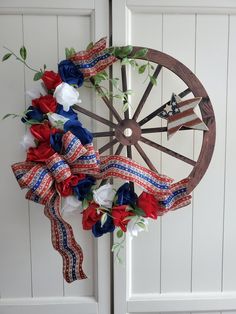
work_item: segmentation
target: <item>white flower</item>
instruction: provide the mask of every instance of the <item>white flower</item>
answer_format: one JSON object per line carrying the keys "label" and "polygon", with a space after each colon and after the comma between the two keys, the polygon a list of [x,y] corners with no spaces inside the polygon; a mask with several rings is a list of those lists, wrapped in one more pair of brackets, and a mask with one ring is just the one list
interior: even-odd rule
{"label": "white flower", "polygon": [[131,239],[133,236],[137,237],[139,232],[143,231],[147,231],[148,220],[147,218],[139,217],[133,217],[129,222],[127,228],[128,226],[128,230],[131,236]]}
{"label": "white flower", "polygon": [[64,128],[64,123],[66,123],[69,119],[63,116],[56,113],[48,113],[47,115],[51,125],[52,126],[63,130]]}
{"label": "white flower", "polygon": [[28,96],[30,100],[39,98],[40,97],[43,95],[46,95],[45,90],[42,89],[44,88],[33,88],[33,89],[26,91],[26,95]]}
{"label": "white flower", "polygon": [[82,102],[81,101],[79,98],[79,93],[75,88],[68,84],[64,82],[60,84],[56,87],[56,88],[53,95],[56,99],[58,103],[62,105],[64,110],[67,111],[69,111],[70,107],[75,104],[78,103]]}
{"label": "white flower", "polygon": [[35,139],[34,138],[31,132],[30,133],[30,129],[27,128],[26,132],[22,139],[20,143],[21,145],[24,149],[26,151],[31,147],[36,147]]}
{"label": "white flower", "polygon": [[107,208],[112,208],[112,205],[114,197],[116,193],[116,192],[111,184],[106,184],[95,190],[93,192],[93,198],[96,203]]}
{"label": "white flower", "polygon": [[62,207],[62,213],[63,215],[69,213],[79,210],[81,211],[82,209],[82,202],[78,200],[75,196],[68,196],[64,198],[64,205]]}

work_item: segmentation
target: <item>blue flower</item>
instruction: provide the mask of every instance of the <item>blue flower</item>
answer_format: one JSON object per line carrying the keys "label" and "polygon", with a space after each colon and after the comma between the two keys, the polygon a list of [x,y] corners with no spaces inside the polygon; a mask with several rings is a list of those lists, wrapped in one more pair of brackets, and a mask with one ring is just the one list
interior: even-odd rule
{"label": "blue flower", "polygon": [[68,60],[64,60],[60,62],[58,66],[58,71],[62,80],[67,83],[77,85],[79,88],[83,83],[84,79],[83,74],[72,61]]}
{"label": "blue flower", "polygon": [[74,192],[76,195],[78,199],[78,200],[82,201],[87,195],[90,192],[91,188],[95,183],[96,179],[90,176],[88,176],[84,179],[80,180],[76,186],[74,187],[73,188]]}
{"label": "blue flower", "polygon": [[71,107],[70,107],[69,111],[65,111],[63,110],[63,106],[59,104],[58,104],[57,108],[56,113],[65,117],[71,120],[78,120],[78,117],[76,111],[75,113]]}
{"label": "blue flower", "polygon": [[134,205],[136,202],[138,198],[137,194],[130,188],[130,184],[129,183],[125,183],[117,190],[117,194],[116,194],[118,197],[116,203],[118,205]]}
{"label": "blue flower", "polygon": [[115,225],[114,225],[112,217],[108,216],[107,215],[107,220],[105,222],[103,226],[101,226],[101,221],[96,222],[96,223],[92,228],[92,232],[95,237],[99,237],[106,233],[111,232],[113,232],[115,229]]}
{"label": "blue flower", "polygon": [[69,131],[77,137],[81,142],[84,145],[92,142],[93,138],[92,134],[85,128],[83,128],[80,122],[75,120],[68,120],[64,125],[64,130],[65,132]]}
{"label": "blue flower", "polygon": [[42,114],[41,110],[34,106],[29,106],[27,110],[28,111],[25,116],[26,116],[26,120],[25,118],[23,118],[20,120],[24,123],[28,122],[26,121],[28,120],[37,120],[38,122],[42,122],[44,119],[43,112]]}
{"label": "blue flower", "polygon": [[58,153],[61,153],[62,149],[62,141],[63,133],[59,132],[58,132],[54,134],[51,134],[50,137],[50,144],[53,149]]}

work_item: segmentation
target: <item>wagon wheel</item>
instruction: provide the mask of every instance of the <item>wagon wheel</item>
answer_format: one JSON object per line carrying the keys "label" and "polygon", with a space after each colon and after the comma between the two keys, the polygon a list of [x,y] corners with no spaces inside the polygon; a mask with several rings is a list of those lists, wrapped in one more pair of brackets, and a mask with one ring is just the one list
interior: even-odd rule
{"label": "wagon wheel", "polygon": [[[210,163],[214,148],[215,142],[215,120],[213,108],[207,93],[204,87],[198,79],[187,67],[177,60],[166,54],[156,50],[149,49],[145,58],[157,65],[153,75],[156,79],[164,66],[176,75],[189,87],[183,91],[178,95],[182,98],[192,92],[195,97],[203,97],[199,105],[203,121],[208,128],[208,131],[203,131],[203,136],[201,149],[197,161],[193,160],[146,138],[145,134],[151,133],[166,132],[168,128],[164,127],[148,128],[142,127],[148,122],[162,112],[164,108],[169,102],[164,104],[141,120],[138,120],[139,115],[154,85],[150,81],[131,119],[129,117],[129,110],[125,111],[123,119],[113,106],[111,101],[104,95],[102,98],[116,122],[110,121],[77,105],[73,106],[76,110],[110,127],[111,131],[93,133],[94,137],[112,137],[113,139],[99,149],[99,153],[102,153],[113,147],[115,144],[119,143],[117,150],[115,151],[115,155],[119,155],[126,145],[127,157],[132,158],[132,146],[134,146],[149,168],[154,171],[157,171],[153,164],[138,142],[142,142],[152,147],[184,162],[194,167],[188,177],[189,181],[187,187],[189,194],[196,187],[204,175]],[[124,93],[127,89],[127,81],[126,66],[121,64],[121,70],[122,86]],[[144,47],[134,47],[130,58],[133,54]],[[132,129],[132,135],[126,134],[126,129]],[[190,128],[182,127],[181,130],[187,132]],[[102,94],[101,88],[96,86],[97,91]]]}

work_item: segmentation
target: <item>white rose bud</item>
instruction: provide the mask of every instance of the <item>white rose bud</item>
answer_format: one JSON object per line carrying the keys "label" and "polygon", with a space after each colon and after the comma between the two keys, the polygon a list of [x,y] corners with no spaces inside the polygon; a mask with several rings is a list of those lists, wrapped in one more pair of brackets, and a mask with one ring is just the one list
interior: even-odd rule
{"label": "white rose bud", "polygon": [[69,119],[63,116],[56,113],[48,113],[47,115],[50,123],[52,127],[55,127],[62,130],[64,129],[64,123],[66,123]]}
{"label": "white rose bud", "polygon": [[35,148],[36,146],[35,140],[32,134],[28,128],[27,128],[26,132],[22,139],[20,143],[21,145],[24,149],[26,151],[31,147]]}
{"label": "white rose bud", "polygon": [[75,196],[68,196],[63,199],[64,201],[64,205],[62,207],[62,213],[63,215],[69,213],[80,210],[81,212],[82,208],[82,202],[78,200]]}
{"label": "white rose bud", "polygon": [[95,190],[93,192],[93,200],[98,204],[107,208],[112,208],[113,199],[114,199],[116,192],[111,184],[106,184]]}
{"label": "white rose bud", "polygon": [[79,93],[75,88],[68,84],[64,82],[57,86],[53,95],[55,99],[56,97],[57,102],[63,106],[64,111],[69,111],[70,107],[75,104],[78,103],[82,102],[81,101],[79,98]]}

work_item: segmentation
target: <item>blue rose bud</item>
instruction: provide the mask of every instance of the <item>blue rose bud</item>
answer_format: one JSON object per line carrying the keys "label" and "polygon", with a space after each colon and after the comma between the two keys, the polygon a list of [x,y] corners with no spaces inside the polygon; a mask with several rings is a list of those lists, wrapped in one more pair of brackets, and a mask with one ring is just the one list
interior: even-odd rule
{"label": "blue rose bud", "polygon": [[69,84],[77,85],[79,88],[83,83],[84,79],[83,74],[76,66],[72,61],[68,60],[64,60],[60,62],[58,66],[58,71],[62,80],[63,81]]}
{"label": "blue rose bud", "polygon": [[130,184],[128,183],[124,183],[117,191],[117,198],[118,196],[116,203],[118,205],[134,205],[136,202],[138,198],[137,194],[130,188]]}
{"label": "blue rose bud", "polygon": [[80,180],[76,186],[74,187],[73,188],[74,192],[78,199],[78,200],[83,201],[86,196],[87,196],[91,189],[91,188],[95,183],[96,179],[90,176],[88,176],[84,179]]}
{"label": "blue rose bud", "polygon": [[65,132],[69,131],[76,136],[80,140],[83,145],[88,144],[92,142],[93,138],[92,134],[85,128],[83,128],[80,122],[75,120],[68,120],[64,125],[64,130]]}
{"label": "blue rose bud", "polygon": [[27,112],[24,119],[23,117],[21,120],[24,124],[25,122],[26,124],[27,120],[34,120],[39,122],[39,123],[43,121],[44,119],[43,112],[42,114],[41,110],[34,106],[29,106],[27,110]]}
{"label": "blue rose bud", "polygon": [[106,233],[111,232],[113,232],[115,229],[115,225],[114,225],[112,217],[108,216],[107,215],[107,219],[103,225],[102,227],[101,225],[101,221],[96,222],[96,223],[92,228],[92,232],[95,237],[99,237]]}
{"label": "blue rose bud", "polygon": [[59,132],[58,132],[54,134],[51,134],[50,137],[50,143],[51,147],[56,151],[54,152],[61,153],[62,149],[62,141],[63,133]]}

